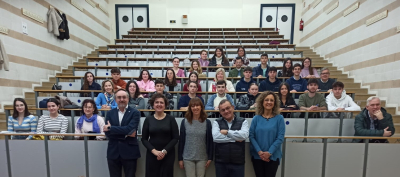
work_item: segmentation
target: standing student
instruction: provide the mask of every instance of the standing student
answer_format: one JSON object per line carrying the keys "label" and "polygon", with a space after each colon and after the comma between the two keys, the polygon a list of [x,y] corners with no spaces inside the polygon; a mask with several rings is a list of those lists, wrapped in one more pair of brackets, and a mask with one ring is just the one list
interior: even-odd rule
{"label": "standing student", "polygon": [[199,76],[200,77],[205,77],[206,75],[202,73],[203,71],[199,61],[198,60],[194,60],[193,62],[192,60],[191,66],[189,70],[190,74],[192,72],[196,72]]}
{"label": "standing student", "polygon": [[294,75],[285,82],[290,86],[290,93],[297,92],[303,92],[307,90],[307,80],[303,79],[300,75],[301,69],[301,65],[299,64],[295,64],[292,71]]}
{"label": "standing student", "polygon": [[114,86],[114,90],[120,89],[122,89],[120,88],[125,89],[126,83],[124,80],[120,79],[121,77],[121,72],[119,68],[112,68],[111,71],[112,77],[112,81]]}
{"label": "standing student", "polygon": [[[67,132],[68,126],[68,119],[64,116],[63,115],[58,113],[60,108],[60,103],[57,99],[53,98],[49,98],[47,102],[47,110],[49,111],[49,115],[42,115],[39,119],[37,129],[37,133],[58,133],[62,134]],[[51,138],[49,139],[61,140],[65,137],[64,136],[58,135],[54,135],[49,137]]]}
{"label": "standing student", "polygon": [[[288,84],[284,82],[285,83],[281,83],[280,87],[279,85],[279,90],[278,94],[280,101],[280,110],[297,110],[299,109],[296,103],[295,102],[294,98],[292,96],[289,92],[289,86]],[[287,112],[285,112],[281,114],[285,117],[283,118],[290,118],[291,116],[291,114]]]}
{"label": "standing student", "polygon": [[124,89],[120,89],[115,92],[116,98],[118,104],[118,108],[115,108],[108,112],[106,118],[106,123],[103,127],[103,131],[104,131],[108,139],[107,158],[109,173],[110,177],[122,177],[122,167],[123,167],[125,176],[135,176],[137,163],[137,159],[141,157],[137,139],[136,135],[140,120],[140,112],[136,109],[132,108],[128,106],[129,95]]}
{"label": "standing student", "polygon": [[152,77],[149,72],[148,70],[142,70],[138,79],[137,83],[141,92],[146,92],[144,91],[151,92],[155,91],[155,85],[153,81],[152,82]]}
{"label": "standing student", "polygon": [[[99,94],[96,100],[96,105],[98,109],[112,109],[117,108],[117,103],[115,102],[114,93],[114,89],[113,82],[109,80],[105,80],[107,81],[103,81],[102,86],[102,93]],[[104,111],[102,113],[104,116]]]}
{"label": "standing student", "polygon": [[302,62],[302,70],[300,76],[304,78],[318,78],[320,77],[316,69],[312,67],[312,62],[310,58],[308,57],[306,57]]}
{"label": "standing student", "polygon": [[267,63],[268,63],[268,54],[262,54],[260,60],[260,64],[257,66],[253,68],[253,78],[260,77],[266,77],[268,74],[269,67]]}
{"label": "standing student", "polygon": [[142,136],[142,144],[146,147],[147,151],[146,156],[146,167],[145,169],[146,177],[173,177],[173,173],[175,157],[175,146],[178,142],[179,138],[179,132],[177,124],[175,118],[172,116],[164,113],[165,109],[168,104],[168,100],[162,94],[156,93],[150,100],[150,104],[155,110],[155,114],[147,116],[145,120],[143,125]]}
{"label": "standing student", "polygon": [[[82,104],[81,112],[82,116],[76,121],[75,130],[75,134],[88,133],[94,133],[103,134],[104,136],[104,132],[102,128],[105,125],[104,118],[98,115],[98,110],[95,103],[92,99],[85,99]],[[96,136],[95,138],[98,140],[102,140],[106,138],[103,136]],[[83,137],[79,136],[75,136],[76,139],[83,139]]]}
{"label": "standing student", "polygon": [[250,152],[254,170],[256,177],[264,177],[268,176],[275,177],[282,155],[281,146],[284,140],[285,130],[285,122],[283,117],[280,113],[279,107],[280,103],[278,96],[274,92],[266,91],[261,94],[257,99],[256,102],[259,106],[257,106],[256,111],[256,116],[252,119],[251,126],[249,131],[250,147]]}
{"label": "standing student", "polygon": [[[81,88],[81,90],[101,90],[101,86],[99,84],[95,82],[95,78],[92,72],[86,72],[83,79],[84,79],[84,82]],[[80,93],[80,97],[90,97],[91,95],[91,93]],[[99,93],[98,92],[94,92],[94,97],[97,97]]]}
{"label": "standing student", "polygon": [[[22,98],[16,98],[14,99],[13,108],[13,115],[8,117],[7,127],[7,131],[20,133],[25,132],[36,132],[37,126],[37,122],[38,124],[36,117],[30,114],[28,108],[26,101]],[[12,138],[10,139],[24,139],[28,140],[32,139],[32,135],[14,135],[10,137]]]}
{"label": "standing student", "polygon": [[232,66],[235,67],[235,65],[236,59],[241,58],[242,60],[243,67],[244,65],[245,67],[249,66],[250,62],[250,59],[246,57],[246,53],[244,47],[239,47],[237,50],[237,55],[238,53],[237,57],[232,60]]}
{"label": "standing student", "polygon": [[233,86],[232,82],[228,80],[227,80],[225,72],[226,71],[222,68],[220,68],[216,70],[216,73],[214,78],[214,82],[211,83],[208,90],[210,92],[216,92],[216,83],[221,80],[225,81],[226,85],[226,92],[235,92],[235,88]]}
{"label": "standing student", "polygon": [[[174,57],[172,61],[173,65],[173,68],[172,68],[174,71],[176,75],[176,77],[185,77],[185,72],[184,70],[179,68],[180,63],[180,59],[178,57]],[[179,79],[178,82],[180,82]]]}
{"label": "standing student", "polygon": [[286,58],[283,63],[282,72],[281,72],[277,75],[280,77],[292,77],[293,75],[293,71],[292,73],[293,67],[293,63],[291,58]]}
{"label": "standing student", "polygon": [[229,66],[229,62],[225,55],[222,47],[217,47],[215,51],[215,53],[211,60],[209,64],[209,66],[216,66],[220,67],[225,66]]}
{"label": "standing student", "polygon": [[145,103],[143,95],[140,93],[139,88],[136,82],[134,81],[129,81],[127,84],[126,89],[127,87],[129,95],[128,104],[129,106],[136,109],[145,109]]}
{"label": "standing student", "polygon": [[180,83],[177,82],[175,73],[173,69],[167,69],[164,81],[165,85],[165,90],[166,92],[175,91],[181,91],[181,87]]}
{"label": "standing student", "polygon": [[187,111],[185,115],[185,119],[181,122],[180,131],[180,138],[178,148],[178,155],[179,165],[181,169],[185,168],[186,177],[204,177],[206,169],[208,168],[212,160],[213,160],[214,146],[212,134],[212,126],[211,121],[207,119],[207,114],[205,111],[203,101],[198,98],[194,98],[190,100]]}
{"label": "standing student", "polygon": [[206,50],[202,50],[200,56],[199,60],[198,60],[201,66],[203,67],[207,67],[209,66],[208,53]]}
{"label": "standing student", "polygon": [[267,91],[269,91],[278,92],[281,81],[276,77],[277,73],[277,69],[273,66],[274,67],[270,67],[268,72],[268,76],[265,80],[260,83],[260,92]]}
{"label": "standing student", "polygon": [[190,82],[194,82],[198,84],[198,88],[197,91],[200,92],[202,91],[201,85],[199,84],[198,75],[196,72],[193,72],[189,74],[189,79],[187,83],[186,82],[183,88],[183,91],[189,91],[188,89],[188,85]]}

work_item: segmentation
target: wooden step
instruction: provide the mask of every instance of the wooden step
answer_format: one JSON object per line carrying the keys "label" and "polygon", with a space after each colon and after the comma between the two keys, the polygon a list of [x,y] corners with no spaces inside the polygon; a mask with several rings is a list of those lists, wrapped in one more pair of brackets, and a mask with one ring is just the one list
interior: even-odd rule
{"label": "wooden step", "polygon": [[386,111],[390,114],[392,115],[396,115],[396,108],[394,107],[385,107]]}
{"label": "wooden step", "polygon": [[351,92],[355,92],[356,94],[355,94],[357,97],[357,94],[366,94],[368,93],[368,89],[358,88],[346,88],[346,91]]}
{"label": "wooden step", "polygon": [[[393,123],[400,123],[400,115],[392,115]],[[398,130],[400,131],[399,128]]]}
{"label": "wooden step", "polygon": [[2,120],[6,120],[6,114],[4,112],[0,112],[0,122]]}
{"label": "wooden step", "polygon": [[[355,101],[361,108],[362,109],[366,107],[366,105],[367,101],[365,100],[355,100]],[[386,105],[386,101],[381,101],[381,107],[385,107]]]}
{"label": "wooden step", "polygon": [[101,50],[107,50],[107,46],[99,46],[98,49]]}
{"label": "wooden step", "polygon": [[348,82],[344,82],[340,80],[339,81],[343,82],[345,87],[344,87],[346,91],[346,88],[360,88],[361,84],[360,83]]}
{"label": "wooden step", "polygon": [[356,93],[355,96],[355,100],[365,100],[366,101],[369,97],[373,96],[377,96],[373,94],[366,94],[360,93]]}

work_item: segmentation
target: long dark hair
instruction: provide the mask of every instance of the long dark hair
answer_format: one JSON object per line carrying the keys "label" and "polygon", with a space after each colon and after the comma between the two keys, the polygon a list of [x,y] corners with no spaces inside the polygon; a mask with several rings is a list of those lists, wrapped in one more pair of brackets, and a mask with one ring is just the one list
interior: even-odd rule
{"label": "long dark hair", "polygon": [[[85,114],[84,109],[84,108],[87,103],[91,103],[94,108],[94,110],[93,114],[98,114],[98,111],[95,101],[91,99],[85,99],[82,103],[81,111],[82,115]],[[88,118],[90,118],[89,116]]]}
{"label": "long dark hair", "polygon": [[192,74],[196,75],[197,78],[195,82],[198,84],[198,74],[195,72],[191,72],[189,75],[188,80],[186,84],[187,84],[188,87],[190,85],[188,84],[192,81],[190,79],[191,75],[194,75]]}
{"label": "long dark hair", "polygon": [[283,86],[287,86],[286,87],[288,91],[287,95],[286,96],[286,100],[285,100],[287,103],[287,100],[291,99],[292,95],[291,97],[290,90],[289,91],[290,87],[289,84],[288,84],[285,82],[284,82],[280,84],[278,92],[278,96],[281,101],[282,101],[281,87],[282,88]]}
{"label": "long dark hair", "polygon": [[314,75],[313,70],[312,64],[312,60],[308,57],[306,57],[302,62],[302,69],[304,69],[304,64],[305,60],[309,59],[308,60],[310,61],[309,72],[310,75]]}
{"label": "long dark hair", "polygon": [[216,48],[213,58],[217,59],[216,58],[216,54],[217,50],[220,50],[221,52],[222,59],[222,63],[220,64],[227,65],[229,64],[229,62],[225,55],[222,47],[219,46],[217,47]]}
{"label": "long dark hair", "polygon": [[13,113],[12,117],[14,118],[18,118],[19,113],[18,112],[16,109],[16,101],[19,101],[23,103],[25,107],[24,113],[24,117],[26,117],[30,115],[31,115],[28,109],[28,107],[26,101],[22,98],[15,98],[13,104]]}
{"label": "long dark hair", "polygon": [[[170,69],[167,69],[165,76],[164,82],[166,86],[175,86],[173,87],[177,86],[176,76],[174,70],[172,68],[168,68]],[[172,82],[170,82],[167,76],[168,71],[172,71],[173,75],[173,79]]]}
{"label": "long dark hair", "polygon": [[238,53],[240,49],[243,49],[244,53],[243,58],[247,57],[246,56],[246,53],[245,48],[241,46],[242,47],[238,47],[237,52]]}
{"label": "long dark hair", "polygon": [[142,75],[145,70],[148,74],[148,81],[152,81],[153,80],[151,74],[150,76],[150,72],[147,70],[143,69],[140,73],[140,75],[138,79],[140,81],[142,81],[143,80]]}
{"label": "long dark hair", "polygon": [[193,118],[191,107],[199,105],[201,108],[199,120],[200,122],[204,122],[207,118],[208,116],[206,112],[203,104],[200,98],[196,97],[190,100],[187,111],[185,114],[185,117],[190,124],[192,124]]}
{"label": "long dark hair", "polygon": [[89,83],[87,79],[88,74],[91,74],[93,77],[93,82],[95,82],[95,77],[93,73],[91,72],[86,72],[84,76],[83,89],[84,90],[89,90]]}
{"label": "long dark hair", "polygon": [[[289,77],[293,76],[293,71],[292,73],[293,66],[293,62],[291,58],[286,58],[283,63],[282,76],[285,77]],[[290,62],[291,65],[289,69],[287,69],[285,65],[287,62],[287,61],[291,61]]]}
{"label": "long dark hair", "polygon": [[140,90],[136,82],[132,80],[127,83],[125,89],[126,87],[126,90],[129,94],[130,97],[129,89],[129,85],[133,83],[134,85],[135,83],[136,88],[134,97],[132,98],[135,99],[140,95]]}

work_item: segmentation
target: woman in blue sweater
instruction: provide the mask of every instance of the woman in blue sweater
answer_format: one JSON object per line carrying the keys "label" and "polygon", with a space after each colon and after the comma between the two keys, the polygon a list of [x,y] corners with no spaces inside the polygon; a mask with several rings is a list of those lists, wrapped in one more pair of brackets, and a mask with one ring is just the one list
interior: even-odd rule
{"label": "woman in blue sweater", "polygon": [[[29,113],[27,104],[24,99],[20,98],[16,98],[14,99],[13,110],[13,115],[9,117],[8,123],[7,128],[8,126],[8,131],[20,133],[26,132],[27,133],[32,132],[36,132],[37,126],[37,118]],[[15,135],[17,136],[12,136],[11,139],[24,139],[28,140],[32,139],[32,135],[28,136],[29,135]]]}
{"label": "woman in blue sweater", "polygon": [[249,133],[250,143],[250,153],[252,157],[252,162],[256,177],[275,176],[282,156],[281,145],[284,141],[285,129],[285,124],[284,119],[282,115],[280,115],[280,102],[278,97],[275,93],[270,91],[266,91],[259,96],[256,101],[257,105],[256,112],[256,116],[252,120],[252,121]]}
{"label": "woman in blue sweater", "polygon": [[[102,82],[102,93],[99,93],[99,94],[96,100],[96,105],[98,109],[112,109],[117,107],[117,104],[114,98],[114,85],[112,81],[111,80],[107,80]],[[103,116],[104,115],[104,111],[102,111]]]}

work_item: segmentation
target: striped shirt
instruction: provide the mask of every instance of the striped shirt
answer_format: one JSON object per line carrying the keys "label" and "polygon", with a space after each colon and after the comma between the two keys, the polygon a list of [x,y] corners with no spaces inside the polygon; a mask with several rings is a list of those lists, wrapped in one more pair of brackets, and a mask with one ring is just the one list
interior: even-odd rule
{"label": "striped shirt", "polygon": [[[67,132],[68,124],[68,119],[64,116],[60,114],[59,113],[57,118],[50,118],[50,116],[48,115],[43,115],[39,118],[37,130],[37,133],[55,133],[53,132],[65,133]],[[56,135],[58,136],[50,136],[50,139],[57,138],[63,138],[63,136]]]}
{"label": "striped shirt", "polygon": [[[8,123],[8,131],[15,132],[36,132],[37,124],[37,120],[35,116],[31,115],[30,115],[26,117],[25,117],[22,122],[23,123],[19,124],[18,118],[14,118],[11,116],[9,116]],[[22,136],[12,136],[11,139],[24,139],[29,138],[27,139],[32,139],[32,135],[28,136],[24,136],[20,135]]]}

